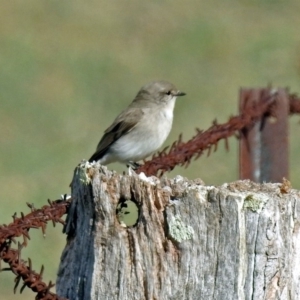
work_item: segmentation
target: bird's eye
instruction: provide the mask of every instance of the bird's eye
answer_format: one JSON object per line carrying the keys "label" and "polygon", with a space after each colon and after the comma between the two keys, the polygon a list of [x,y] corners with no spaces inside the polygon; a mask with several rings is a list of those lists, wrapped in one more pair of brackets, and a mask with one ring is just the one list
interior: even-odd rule
{"label": "bird's eye", "polygon": [[171,93],[171,91],[166,92],[167,95],[170,95]]}

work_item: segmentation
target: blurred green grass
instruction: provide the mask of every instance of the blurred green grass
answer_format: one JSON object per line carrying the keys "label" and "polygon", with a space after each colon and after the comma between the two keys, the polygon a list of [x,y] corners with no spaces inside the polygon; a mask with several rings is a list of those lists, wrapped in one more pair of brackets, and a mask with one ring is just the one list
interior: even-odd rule
{"label": "blurred green grass", "polygon": [[[300,43],[299,29],[300,25],[299,13],[300,5],[298,0],[280,1],[224,1],[220,0],[179,2],[175,1],[118,1],[101,3],[96,1],[28,1],[0,1],[0,171],[1,181],[0,196],[1,200],[0,223],[9,223],[14,212],[27,211],[25,202],[35,203],[36,208],[44,205],[47,199],[57,199],[60,194],[69,192],[69,185],[75,165],[83,158],[88,158],[93,152],[103,132],[114,118],[133,98],[142,85],[153,79],[167,79],[189,94],[177,102],[173,130],[165,145],[171,144],[182,132],[185,141],[195,134],[195,127],[207,129],[215,118],[224,123],[230,115],[237,113],[238,92],[240,87],[264,86],[270,83],[274,86],[289,86],[291,91],[299,92]],[[237,179],[237,142],[232,138],[228,154],[220,142],[217,152],[208,157],[203,156],[186,169],[176,168],[168,177],[178,174],[191,178],[201,177],[207,184],[217,185]],[[32,257],[36,271],[45,264],[44,281],[54,280],[66,237],[61,234],[61,225],[53,229],[49,226],[45,240],[39,231],[33,233],[28,249],[24,249],[23,258]],[[298,154],[300,150],[298,116],[290,119],[291,180],[294,187],[300,188],[299,178],[300,174]],[[0,290],[2,299],[34,299],[33,294],[25,289],[23,296],[12,294],[13,276],[9,273],[1,273]],[[126,169],[116,164],[109,167],[120,171]]]}

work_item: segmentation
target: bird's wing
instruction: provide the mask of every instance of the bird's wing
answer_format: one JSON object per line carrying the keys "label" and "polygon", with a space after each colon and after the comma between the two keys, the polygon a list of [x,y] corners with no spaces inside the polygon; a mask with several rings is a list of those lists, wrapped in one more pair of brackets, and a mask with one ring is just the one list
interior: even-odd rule
{"label": "bird's wing", "polygon": [[110,146],[122,136],[126,134],[132,130],[136,125],[140,121],[144,114],[142,109],[133,108],[135,109],[130,109],[123,112],[117,117],[111,126],[106,129],[103,136],[97,146],[96,152],[92,156],[89,160],[91,162],[95,160],[96,161],[102,158],[105,154]]}

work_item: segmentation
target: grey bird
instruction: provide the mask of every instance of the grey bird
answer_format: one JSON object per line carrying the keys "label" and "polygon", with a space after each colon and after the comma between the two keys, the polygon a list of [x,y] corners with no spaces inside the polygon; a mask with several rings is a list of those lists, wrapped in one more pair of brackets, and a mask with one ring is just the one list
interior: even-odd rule
{"label": "grey bird", "polygon": [[113,162],[119,162],[136,167],[138,166],[137,161],[144,159],[160,148],[169,134],[172,126],[173,118],[173,113],[176,97],[185,95],[185,93],[180,91],[172,84],[166,81],[153,81],[142,87],[130,105],[118,115],[110,127],[106,129],[103,136],[98,144],[96,151],[89,160],[89,162],[95,161],[99,161],[103,166]]}

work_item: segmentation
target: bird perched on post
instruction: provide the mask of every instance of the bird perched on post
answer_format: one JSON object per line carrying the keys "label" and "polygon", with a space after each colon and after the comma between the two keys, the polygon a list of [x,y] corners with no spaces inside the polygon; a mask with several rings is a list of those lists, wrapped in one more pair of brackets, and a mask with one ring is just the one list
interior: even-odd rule
{"label": "bird perched on post", "polygon": [[142,87],[130,105],[118,115],[110,127],[106,129],[103,136],[98,144],[96,151],[89,160],[89,162],[98,161],[104,165],[114,162],[120,162],[134,167],[138,166],[137,161],[144,159],[160,148],[169,134],[172,126],[173,118],[173,114],[176,98],[186,94],[180,91],[172,84],[166,81],[153,81]]}

